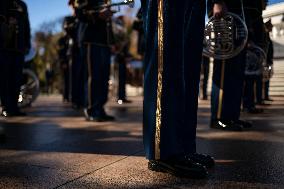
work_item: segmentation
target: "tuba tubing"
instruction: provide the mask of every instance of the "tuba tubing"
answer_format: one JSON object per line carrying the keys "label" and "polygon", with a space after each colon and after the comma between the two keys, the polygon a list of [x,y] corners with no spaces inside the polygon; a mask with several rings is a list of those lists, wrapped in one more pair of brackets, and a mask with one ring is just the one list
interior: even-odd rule
{"label": "tuba tubing", "polygon": [[246,25],[244,21],[237,15],[233,13],[229,12],[220,19],[214,18],[216,17],[211,17],[205,27],[204,34],[204,40],[203,44],[204,46],[203,51],[203,55],[209,57],[216,59],[223,60],[231,58],[239,54],[243,50],[246,45],[248,37],[248,30]]}

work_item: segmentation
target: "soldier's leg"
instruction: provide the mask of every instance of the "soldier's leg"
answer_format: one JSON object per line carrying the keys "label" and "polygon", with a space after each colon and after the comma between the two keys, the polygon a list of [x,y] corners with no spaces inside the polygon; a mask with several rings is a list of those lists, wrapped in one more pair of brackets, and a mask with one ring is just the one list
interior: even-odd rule
{"label": "soldier's leg", "polygon": [[239,122],[241,103],[242,96],[243,92],[244,72],[245,67],[244,62],[244,53],[242,52],[237,56],[231,59],[224,61],[215,61],[214,65],[211,101],[211,113],[212,111],[211,120],[211,127],[220,129],[233,130],[239,131],[243,129],[243,125],[248,125],[248,124]]}
{"label": "soldier's leg", "polygon": [[243,91],[244,80],[245,58],[244,54],[243,52],[238,55],[238,56],[231,59],[231,61],[226,64],[225,72],[224,85],[224,93],[223,106],[221,115],[221,119],[238,120],[240,116],[241,102]]}
{"label": "soldier's leg", "polygon": [[180,133],[182,140],[183,148],[186,154],[196,153],[196,133],[197,119],[198,97],[200,76],[201,62],[202,57],[201,56],[203,47],[202,43],[203,39],[202,31],[204,31],[204,25],[205,5],[205,1],[201,1],[199,2],[193,2],[192,8],[185,11],[186,12],[185,17],[186,23],[184,35],[184,66],[183,70],[184,74],[184,88],[185,92],[184,103],[185,112],[183,116],[184,122],[185,123],[182,129],[180,129]]}
{"label": "soldier's leg", "polygon": [[102,87],[102,83],[101,78],[102,78],[101,61],[101,53],[100,49],[96,46],[92,44],[87,44],[85,49],[86,55],[86,59],[88,67],[88,113],[93,116],[98,116],[101,114],[102,108],[100,102],[100,96],[101,92],[100,91]]}
{"label": "soldier's leg", "polygon": [[111,55],[110,48],[108,47],[104,47],[101,49],[101,53],[102,69],[102,76],[101,80],[102,84],[101,83],[102,89],[101,87],[100,103],[103,108],[106,103],[107,103],[108,99],[109,87],[110,69],[111,59]]}
{"label": "soldier's leg", "polygon": [[203,75],[204,73],[203,82],[203,91],[202,89],[203,93],[203,99],[207,99],[207,89],[208,85],[209,73],[209,68],[210,64],[209,66],[209,61],[205,61],[207,62],[203,62]]}
{"label": "soldier's leg", "polygon": [[224,90],[223,86],[224,80],[225,79],[224,76],[225,75],[224,68],[225,65],[222,65],[222,61],[214,60],[213,71],[212,83],[211,96],[211,120],[214,121],[220,119],[221,119],[220,112],[221,111],[220,109],[222,105],[223,101],[223,100],[221,97],[222,90]]}
{"label": "soldier's leg", "polygon": [[18,104],[18,100],[20,91],[21,83],[22,83],[23,71],[24,58],[23,54],[17,53],[12,53],[10,54],[11,58],[11,70],[10,75],[11,73],[10,82],[10,103],[9,101],[10,107],[12,112],[17,113],[19,112]]}
{"label": "soldier's leg", "polygon": [[[184,1],[176,2],[172,0],[162,0],[157,2],[153,1],[144,2],[145,7],[148,8],[144,15],[146,28],[146,38],[145,77],[144,122],[144,142],[146,154],[149,161],[149,169],[156,171],[163,171],[178,175],[203,177],[207,174],[205,169],[201,166],[187,157],[186,154],[195,152],[195,133],[190,133],[195,132],[196,122],[196,117],[192,118],[191,116],[185,117],[192,112],[196,115],[196,109],[195,102],[187,102],[187,98],[186,87],[196,84],[197,92],[192,94],[189,98],[193,97],[191,100],[197,99],[198,87],[198,80],[188,84],[188,78],[196,76],[193,74],[187,75],[185,69],[185,64],[188,64],[189,59],[192,58],[194,63],[194,57],[186,57],[186,47],[185,42],[190,40],[191,36],[187,36],[189,30],[192,26],[191,19],[188,20],[186,14],[194,15],[194,11],[201,11],[201,9],[194,9],[195,5],[203,4],[203,1]],[[196,71],[199,77],[201,52],[200,52],[198,61],[197,70],[191,70],[192,72]],[[200,40],[194,42],[202,44],[202,35]],[[187,110],[187,104],[194,104]],[[204,15],[199,17],[204,19]],[[204,20],[200,21],[204,24]],[[198,23],[198,18],[195,19]],[[197,27],[197,32],[200,32]]]}
{"label": "soldier's leg", "polygon": [[270,80],[269,80],[265,82],[265,87],[264,85],[265,91],[264,93],[266,94],[264,94],[265,98],[263,99],[268,100],[269,100],[269,92]]}
{"label": "soldier's leg", "polygon": [[8,74],[7,71],[9,63],[7,57],[6,53],[2,51],[0,51],[0,95],[2,110],[5,110],[7,105],[7,98],[8,96],[7,91],[8,93],[7,88],[8,84],[6,83],[8,82],[7,79]]}
{"label": "soldier's leg", "polygon": [[244,110],[249,110],[255,107],[254,100],[254,78],[250,77],[251,76],[246,76],[244,84],[243,102],[243,106]]}
{"label": "soldier's leg", "polygon": [[118,99],[123,100],[127,99],[126,98],[126,90],[125,92],[126,88],[125,89],[126,81],[126,62],[122,61],[120,61],[119,63],[118,61],[118,66],[119,74],[118,72],[119,77],[118,88]]}

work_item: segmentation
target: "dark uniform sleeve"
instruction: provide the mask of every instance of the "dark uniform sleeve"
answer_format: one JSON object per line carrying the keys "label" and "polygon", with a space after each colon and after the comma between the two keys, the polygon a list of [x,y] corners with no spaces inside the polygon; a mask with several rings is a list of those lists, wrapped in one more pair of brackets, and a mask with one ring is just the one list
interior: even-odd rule
{"label": "dark uniform sleeve", "polygon": [[91,8],[94,7],[98,6],[98,3],[93,2],[92,5],[86,5],[82,7],[82,6],[78,8],[75,9],[75,12],[78,19],[83,22],[87,23],[94,22],[98,19],[99,19],[99,15],[98,11],[97,13],[92,13],[89,11],[95,10]]}

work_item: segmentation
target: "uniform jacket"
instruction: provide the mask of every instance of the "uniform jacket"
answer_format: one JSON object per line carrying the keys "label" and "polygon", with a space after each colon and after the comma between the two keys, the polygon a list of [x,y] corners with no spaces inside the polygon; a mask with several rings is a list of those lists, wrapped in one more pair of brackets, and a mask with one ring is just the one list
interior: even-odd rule
{"label": "uniform jacket", "polygon": [[3,37],[0,41],[0,49],[5,50],[17,51],[18,52],[24,53],[30,49],[31,45],[30,38],[31,40],[30,33],[30,25],[28,15],[27,7],[25,3],[23,1],[19,0],[13,0],[13,1],[10,6],[5,17],[6,17],[6,21],[1,26],[1,36],[4,36]]}
{"label": "uniform jacket", "polygon": [[112,33],[111,28],[108,24],[108,22],[99,18],[97,13],[90,14],[88,11],[96,10],[99,5],[104,3],[104,0],[89,0],[88,3],[81,7],[76,9],[76,14],[80,21],[85,24],[85,28],[80,31],[79,38],[83,40],[81,41],[84,43],[92,43],[100,45],[106,46],[110,44],[112,40]]}
{"label": "uniform jacket", "polygon": [[[207,6],[208,12],[209,17],[212,16],[213,4],[216,3],[225,3],[226,7],[227,7],[229,12],[232,12],[240,16],[246,23],[249,33],[249,39],[253,41],[254,43],[263,48],[264,48],[265,42],[264,29],[262,16],[262,12],[266,4],[267,0],[215,0],[208,0]],[[244,16],[243,18],[242,11],[243,9],[244,11]],[[242,8],[242,3],[240,2],[243,2],[243,6]]]}

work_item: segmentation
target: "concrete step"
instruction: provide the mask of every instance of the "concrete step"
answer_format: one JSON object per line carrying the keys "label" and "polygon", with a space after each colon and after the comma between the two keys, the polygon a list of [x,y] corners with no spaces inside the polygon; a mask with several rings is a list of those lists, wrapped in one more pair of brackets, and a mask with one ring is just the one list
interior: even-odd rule
{"label": "concrete step", "polygon": [[[284,60],[278,59],[279,60],[274,60],[274,74],[272,80],[271,78],[270,87],[270,95],[275,96],[275,95],[280,96],[284,96]],[[276,48],[280,49],[280,48],[279,44],[278,47],[276,44]],[[279,56],[279,52],[278,51],[277,56]]]}

